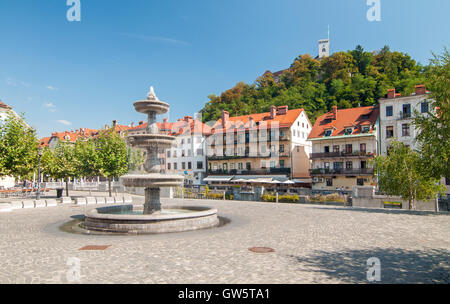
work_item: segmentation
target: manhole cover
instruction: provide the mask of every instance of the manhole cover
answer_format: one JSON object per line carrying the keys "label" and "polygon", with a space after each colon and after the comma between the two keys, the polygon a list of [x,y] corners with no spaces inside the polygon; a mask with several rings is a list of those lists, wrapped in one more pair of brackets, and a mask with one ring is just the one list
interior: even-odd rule
{"label": "manhole cover", "polygon": [[89,246],[85,246],[79,249],[80,250],[105,250],[112,245],[87,245]]}
{"label": "manhole cover", "polygon": [[253,248],[249,248],[249,251],[256,253],[266,253],[275,252],[275,250],[271,248],[267,247],[251,247]]}

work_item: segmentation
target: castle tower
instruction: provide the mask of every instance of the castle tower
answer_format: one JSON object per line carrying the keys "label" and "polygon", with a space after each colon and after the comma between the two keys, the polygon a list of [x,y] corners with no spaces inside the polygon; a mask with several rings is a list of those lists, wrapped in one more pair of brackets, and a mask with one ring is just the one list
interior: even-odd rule
{"label": "castle tower", "polygon": [[329,26],[328,29],[328,38],[319,40],[318,46],[319,48],[319,59],[326,57],[329,57],[330,53],[330,47]]}

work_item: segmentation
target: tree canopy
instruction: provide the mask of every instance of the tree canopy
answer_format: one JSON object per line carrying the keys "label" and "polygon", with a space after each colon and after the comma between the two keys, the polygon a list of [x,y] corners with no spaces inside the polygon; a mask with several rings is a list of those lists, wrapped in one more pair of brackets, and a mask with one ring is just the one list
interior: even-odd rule
{"label": "tree canopy", "polygon": [[251,84],[240,82],[219,96],[213,95],[208,96],[209,100],[202,110],[204,122],[213,121],[220,118],[222,109],[229,111],[232,116],[251,114],[262,112],[268,112],[272,104],[276,106],[287,105],[291,108],[304,108],[312,122],[320,115],[329,111],[333,105],[343,108],[374,105],[378,99],[384,96],[389,88],[394,88],[403,95],[413,93],[415,85],[425,83],[424,73],[426,68],[418,64],[406,53],[391,51],[386,45],[380,52],[367,52],[359,44],[354,50],[343,52],[337,52],[326,58],[319,60],[307,55],[301,55],[296,58],[289,68],[280,75],[277,81],[272,73],[268,72],[256,79],[255,83]]}

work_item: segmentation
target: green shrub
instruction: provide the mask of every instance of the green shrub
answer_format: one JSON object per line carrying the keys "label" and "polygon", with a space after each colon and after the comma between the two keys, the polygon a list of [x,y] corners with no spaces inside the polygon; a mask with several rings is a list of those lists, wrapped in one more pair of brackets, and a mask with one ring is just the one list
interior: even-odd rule
{"label": "green shrub", "polygon": [[[299,200],[299,196],[297,195],[279,195],[278,200],[280,202],[291,203],[295,203]],[[261,199],[266,202],[276,202],[276,195],[270,194],[265,194],[261,196]]]}
{"label": "green shrub", "polygon": [[265,194],[261,196],[261,199],[266,202],[275,202],[276,200],[276,196],[271,194]]}
{"label": "green shrub", "polygon": [[402,202],[385,201],[384,201],[383,204],[386,205],[396,205],[401,206],[402,204]]}

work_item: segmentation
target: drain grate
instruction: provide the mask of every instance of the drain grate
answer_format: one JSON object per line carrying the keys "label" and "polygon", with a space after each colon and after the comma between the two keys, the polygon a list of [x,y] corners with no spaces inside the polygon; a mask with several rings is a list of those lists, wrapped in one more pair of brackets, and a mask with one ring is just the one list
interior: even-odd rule
{"label": "drain grate", "polygon": [[267,247],[251,247],[253,248],[249,248],[248,250],[255,253],[266,253],[275,252],[275,250],[271,248]]}
{"label": "drain grate", "polygon": [[85,246],[79,249],[80,250],[86,251],[91,250],[105,250],[111,246],[112,245],[88,245],[86,246]]}

